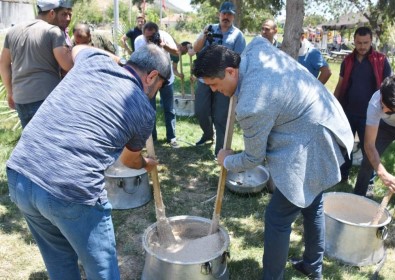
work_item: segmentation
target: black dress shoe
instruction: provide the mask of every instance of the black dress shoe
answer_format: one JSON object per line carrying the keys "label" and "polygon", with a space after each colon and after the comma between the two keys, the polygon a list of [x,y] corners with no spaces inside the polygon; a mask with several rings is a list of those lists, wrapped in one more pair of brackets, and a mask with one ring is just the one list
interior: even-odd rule
{"label": "black dress shoe", "polygon": [[295,269],[303,274],[309,278],[307,279],[316,280],[323,280],[322,275],[317,275],[319,276],[313,275],[313,274],[306,271],[304,267],[303,262],[302,260],[298,261],[291,261],[293,268]]}
{"label": "black dress shoe", "polygon": [[202,137],[197,143],[196,141],[196,146],[198,146],[206,144],[208,142],[214,143],[213,142],[213,138],[206,138]]}

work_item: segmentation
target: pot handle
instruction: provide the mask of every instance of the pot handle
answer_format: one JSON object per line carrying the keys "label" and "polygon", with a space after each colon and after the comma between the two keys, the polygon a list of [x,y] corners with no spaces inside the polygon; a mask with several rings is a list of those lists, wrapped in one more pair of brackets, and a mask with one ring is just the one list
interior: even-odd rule
{"label": "pot handle", "polygon": [[376,237],[382,240],[386,240],[386,239],[388,236],[388,228],[385,226],[378,228],[376,232]]}
{"label": "pot handle", "polygon": [[136,176],[134,186],[132,189],[132,191],[128,191],[125,186],[125,183],[123,178],[120,179],[117,185],[120,189],[121,187],[123,191],[128,194],[132,194],[131,195],[137,192],[138,188],[140,185],[142,180],[141,176]]}

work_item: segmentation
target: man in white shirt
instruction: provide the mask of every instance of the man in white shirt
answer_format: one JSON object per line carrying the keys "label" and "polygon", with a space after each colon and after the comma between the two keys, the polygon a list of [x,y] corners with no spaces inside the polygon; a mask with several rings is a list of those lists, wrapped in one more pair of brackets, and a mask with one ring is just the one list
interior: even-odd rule
{"label": "man in white shirt", "polygon": [[[157,45],[161,47],[170,54],[178,56],[178,49],[176,44],[170,34],[166,32],[159,29],[158,25],[152,22],[147,22],[144,26],[142,35],[138,36],[135,40],[135,50],[137,50],[143,46],[147,44],[152,43]],[[161,99],[163,104],[164,114],[165,118],[166,134],[166,141],[174,148],[180,148],[176,140],[175,129],[176,118],[175,117],[175,111],[173,106],[174,102],[174,89],[173,91],[174,74],[172,70],[171,76],[169,80],[169,84],[166,85],[159,90]],[[155,142],[157,139],[156,123],[152,135]],[[156,101],[155,97],[150,100],[152,106],[156,111]]]}
{"label": "man in white shirt", "polygon": [[369,103],[367,111],[367,116],[365,132],[364,145],[365,152],[367,156],[363,158],[359,171],[356,184],[354,189],[354,193],[363,196],[367,196],[367,191],[373,168],[386,187],[393,192],[395,192],[395,176],[386,170],[381,161],[380,157],[386,149],[395,139],[395,75],[385,78],[382,84],[379,91],[374,93]]}

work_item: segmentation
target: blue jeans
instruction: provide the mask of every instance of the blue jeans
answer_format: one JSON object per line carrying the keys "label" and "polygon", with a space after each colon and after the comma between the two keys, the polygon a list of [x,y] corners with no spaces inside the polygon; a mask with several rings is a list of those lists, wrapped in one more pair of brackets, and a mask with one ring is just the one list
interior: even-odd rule
{"label": "blue jeans", "polygon": [[216,134],[215,155],[223,148],[226,126],[229,106],[230,98],[218,92],[211,91],[210,87],[203,83],[198,80],[198,84],[195,99],[195,114],[199,122],[199,124],[203,132],[202,138],[207,139],[212,139],[214,134],[213,129],[213,123],[215,128]]}
{"label": "blue jeans", "polygon": [[[169,143],[172,139],[176,138],[175,134],[175,130],[176,120],[174,106],[174,99],[173,84],[170,84],[159,90],[160,94],[161,101],[163,106],[164,112],[166,131],[166,139]],[[152,106],[156,111],[156,94],[150,101]],[[154,127],[152,134],[154,140],[157,140],[156,121]]]}
{"label": "blue jeans", "polygon": [[81,280],[78,264],[78,259],[81,261],[88,279],[101,279],[112,280],[120,279],[115,244],[115,238],[111,216],[111,204],[108,202],[104,204],[97,202],[95,206],[82,205],[58,199],[23,175],[11,169],[7,168],[9,191],[11,199],[20,209],[39,248],[45,263],[50,279],[63,280]]}
{"label": "blue jeans", "polygon": [[[371,179],[371,175],[374,170],[370,163],[369,159],[364,155],[358,174],[356,184],[354,190],[354,194],[360,195],[362,196],[366,196],[367,190]],[[377,150],[380,156],[383,154],[386,149],[395,139],[395,127],[391,126],[387,124],[381,120],[378,131],[375,144]]]}
{"label": "blue jeans", "polygon": [[284,270],[287,261],[289,248],[291,230],[291,226],[297,217],[297,215],[301,212],[303,216],[305,250],[303,256],[304,267],[306,271],[317,277],[322,274],[322,266],[325,244],[325,230],[322,193],[317,196],[310,206],[304,208],[300,208],[291,203],[278,189],[276,189],[266,209],[265,216],[264,250],[263,263],[263,280],[272,280],[283,279],[284,275]]}
{"label": "blue jeans", "polygon": [[15,108],[18,114],[18,116],[21,122],[22,128],[25,128],[26,126],[33,117],[41,105],[44,101],[43,99],[42,101],[32,102],[34,103],[22,104],[15,104]]}

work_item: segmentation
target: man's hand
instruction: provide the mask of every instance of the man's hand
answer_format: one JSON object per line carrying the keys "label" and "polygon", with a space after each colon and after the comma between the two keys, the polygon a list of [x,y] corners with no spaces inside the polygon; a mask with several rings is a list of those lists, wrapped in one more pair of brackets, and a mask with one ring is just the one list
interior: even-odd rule
{"label": "man's hand", "polygon": [[13,99],[12,94],[7,94],[7,99],[8,105],[10,109],[15,109],[15,104]]}
{"label": "man's hand", "polygon": [[379,174],[379,176],[385,186],[387,186],[392,193],[395,193],[395,177],[389,173],[388,172],[384,172],[381,174]]}
{"label": "man's hand", "polygon": [[217,157],[217,161],[219,165],[223,166],[225,158],[229,155],[232,155],[234,153],[233,150],[229,149],[230,150],[221,149],[218,153]]}
{"label": "man's hand", "polygon": [[144,158],[145,162],[145,166],[144,167],[148,172],[152,171],[153,168],[159,164],[160,163],[156,160],[151,158],[145,157]]}

